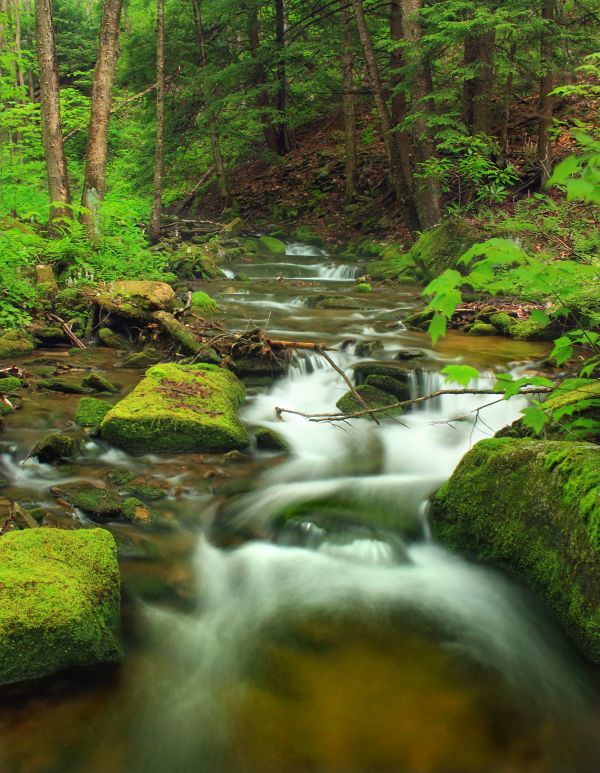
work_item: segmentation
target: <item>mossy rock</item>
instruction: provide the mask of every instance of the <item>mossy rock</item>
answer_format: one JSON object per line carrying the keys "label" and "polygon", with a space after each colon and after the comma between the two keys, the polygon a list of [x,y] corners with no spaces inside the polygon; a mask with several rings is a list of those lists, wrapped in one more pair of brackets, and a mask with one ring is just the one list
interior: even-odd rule
{"label": "mossy rock", "polygon": [[143,480],[139,481],[134,480],[126,483],[124,486],[125,491],[131,496],[149,501],[156,501],[162,499],[167,495],[164,489],[160,487],[147,482]]}
{"label": "mossy rock", "polygon": [[423,279],[429,281],[443,273],[447,269],[455,269],[460,257],[475,244],[485,241],[487,236],[463,219],[457,218],[451,218],[422,233],[408,253],[408,257],[417,267]]}
{"label": "mossy rock", "polygon": [[120,610],[120,582],[115,543],[110,533],[99,528],[75,531],[41,528],[7,534],[0,539],[0,686],[42,678],[67,669],[118,661],[122,655],[119,640]]}
{"label": "mossy rock", "polygon": [[555,324],[543,322],[537,322],[530,319],[524,320],[514,320],[508,331],[510,336],[518,340],[535,340],[550,341],[557,337],[559,331]]}
{"label": "mossy rock", "polygon": [[412,369],[407,369],[407,365],[400,361],[366,361],[357,363],[353,367],[354,377],[357,384],[360,385],[365,384],[370,376],[384,376],[392,378],[404,384],[405,388],[406,399],[409,399],[412,387]]}
{"label": "mossy rock", "polygon": [[119,350],[126,350],[131,348],[131,344],[128,339],[124,336],[106,327],[103,327],[98,330],[98,337],[102,344],[107,347]]}
{"label": "mossy rock", "polygon": [[39,388],[45,389],[66,394],[86,394],[92,391],[80,384],[77,384],[60,377],[51,377],[49,378],[42,379],[37,382],[38,389]]}
{"label": "mossy rock", "polygon": [[411,393],[410,384],[388,375],[380,375],[374,374],[367,377],[365,383],[366,385],[374,387],[391,395],[398,401],[410,400]]}
{"label": "mossy rock", "polygon": [[78,509],[90,516],[99,520],[107,520],[121,516],[123,509],[123,501],[118,492],[111,489],[101,488],[84,481],[64,484],[52,488],[52,494],[56,497],[65,499]]}
{"label": "mossy rock", "polygon": [[139,352],[135,352],[129,355],[120,363],[120,367],[132,369],[142,369],[146,370],[156,364],[160,358],[158,354],[155,350],[149,351],[144,350]]}
{"label": "mossy rock", "polygon": [[491,324],[479,321],[476,321],[468,327],[467,332],[469,335],[476,336],[496,336],[498,332],[495,326]]}
{"label": "mossy rock", "polygon": [[120,389],[107,379],[96,373],[91,373],[82,379],[82,386],[97,392],[108,393],[117,393]]}
{"label": "mossy rock", "polygon": [[[385,407],[395,402],[394,398],[388,393],[373,386],[365,384],[357,387],[356,391],[361,397],[369,408],[377,409]],[[364,406],[350,390],[338,400],[336,405],[340,412],[347,414],[351,414],[365,410]],[[402,409],[396,408],[382,413],[399,413]]]}
{"label": "mossy rock", "polygon": [[217,302],[212,297],[206,293],[201,291],[197,291],[192,294],[191,301],[191,309],[193,312],[204,313],[217,310],[218,306]]}
{"label": "mossy rock", "polygon": [[101,400],[91,397],[82,397],[78,404],[75,416],[75,423],[83,427],[99,427],[102,421],[111,408],[111,405]]}
{"label": "mossy rock", "polygon": [[13,330],[5,333],[0,337],[0,359],[13,358],[33,351],[37,347],[33,338],[27,333],[20,331]]}
{"label": "mossy rock", "polygon": [[261,236],[258,240],[260,246],[268,253],[279,255],[286,255],[286,244],[280,240],[270,236]]}
{"label": "mossy rock", "polygon": [[384,343],[378,340],[373,341],[362,341],[356,344],[355,349],[355,355],[359,357],[370,357],[384,350]]}
{"label": "mossy rock", "polygon": [[123,486],[132,481],[137,477],[135,473],[129,470],[121,468],[116,468],[109,470],[105,477],[115,486]]}
{"label": "mossy rock", "polygon": [[516,320],[516,319],[505,312],[495,312],[488,316],[489,323],[494,326],[498,333],[505,335],[509,335],[512,327]]}
{"label": "mossy rock", "polygon": [[305,305],[309,308],[330,309],[345,309],[354,310],[362,309],[363,305],[358,299],[343,295],[326,295],[318,294],[307,298]]}
{"label": "mossy rock", "polygon": [[173,288],[164,282],[141,280],[124,280],[111,283],[108,287],[97,294],[96,301],[103,311],[134,320],[147,320],[153,312],[160,311],[173,312],[176,298]]}
{"label": "mossy rock", "polygon": [[135,453],[153,453],[223,451],[246,447],[249,443],[248,433],[238,417],[237,410],[245,400],[244,387],[231,372],[210,364],[187,366],[164,364],[150,369],[140,384],[108,413],[102,424],[102,437],[108,442]]}
{"label": "mossy rock", "polygon": [[269,428],[265,427],[260,427],[255,430],[255,437],[257,446],[260,450],[264,450],[281,452],[285,452],[289,451],[289,445],[285,439],[280,434]]}
{"label": "mossy rock", "polygon": [[480,441],[463,459],[450,481],[439,490],[434,499],[432,511],[433,532],[445,544],[481,559],[504,565],[539,594],[553,609],[568,632],[590,658],[600,663],[600,474],[600,448],[585,443],[502,438]]}
{"label": "mossy rock", "polygon": [[123,506],[123,516],[128,520],[140,525],[166,528],[172,528],[174,523],[166,519],[161,514],[154,511],[145,503],[136,497],[132,496],[125,499]]}
{"label": "mossy rock", "polygon": [[325,240],[320,236],[309,226],[298,226],[294,232],[293,237],[296,241],[321,248],[324,248],[326,244]]}
{"label": "mossy rock", "polygon": [[354,288],[355,291],[359,293],[372,293],[373,289],[371,284],[367,282],[362,282],[357,284]]}
{"label": "mossy rock", "polygon": [[23,385],[22,381],[18,378],[13,376],[9,376],[4,378],[0,378],[0,393],[11,394],[17,392],[22,389]]}
{"label": "mossy rock", "polygon": [[30,453],[31,457],[37,458],[42,463],[47,464],[71,458],[76,452],[79,445],[78,441],[69,435],[62,433],[53,433],[43,438],[35,444]]}

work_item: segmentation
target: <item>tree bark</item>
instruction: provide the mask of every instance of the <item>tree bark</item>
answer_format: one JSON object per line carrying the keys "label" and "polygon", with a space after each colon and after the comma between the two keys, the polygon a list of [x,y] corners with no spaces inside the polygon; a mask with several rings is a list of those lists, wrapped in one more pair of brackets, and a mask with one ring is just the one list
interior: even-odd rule
{"label": "tree bark", "polygon": [[35,13],[38,63],[40,71],[40,99],[43,143],[46,162],[50,205],[49,225],[51,232],[57,233],[58,218],[71,218],[68,172],[63,142],[60,103],[60,91],[53,24],[51,0],[35,0]]}
{"label": "tree bark", "polygon": [[[415,122],[416,146],[416,159],[422,163],[435,157],[435,144],[425,114],[431,110],[430,102],[432,90],[431,70],[422,53],[421,47],[422,29],[419,16],[424,0],[402,0],[402,21],[405,39],[410,45],[407,56],[407,64],[411,66],[414,73],[412,88],[413,103],[417,111]],[[418,215],[421,228],[426,229],[432,227],[441,221],[441,187],[438,179],[433,176],[416,181],[415,187]]]}
{"label": "tree bark", "polygon": [[278,51],[278,58],[276,70],[277,80],[278,85],[276,105],[278,113],[278,123],[275,129],[277,138],[277,142],[279,155],[284,156],[290,151],[290,146],[286,122],[287,100],[287,84],[285,54],[286,40],[286,17],[285,0],[275,0],[276,40],[276,44]]}
{"label": "tree bark", "polygon": [[551,174],[552,162],[552,149],[548,132],[553,120],[554,97],[549,95],[554,86],[554,74],[552,70],[552,60],[555,16],[554,11],[554,0],[541,0],[541,14],[544,24],[540,38],[540,51],[541,65],[540,90],[538,106],[539,117],[538,126],[537,160],[541,175],[541,186],[544,186]]}
{"label": "tree bark", "polygon": [[271,108],[271,101],[266,88],[267,80],[265,70],[261,60],[261,53],[260,32],[257,0],[247,0],[246,7],[248,18],[248,37],[250,50],[255,61],[254,79],[254,85],[257,89],[257,105],[261,113],[261,120],[263,124],[263,131],[266,145],[270,151],[277,154],[279,150],[278,139],[270,118],[266,111]]}
{"label": "tree bark", "polygon": [[[401,88],[403,81],[402,69],[405,65],[401,47],[395,47],[392,51],[390,57],[390,82],[392,94],[391,101],[391,119],[394,132],[394,137],[405,183],[408,189],[412,191],[413,187],[412,166],[412,138],[411,133],[403,129],[399,128],[406,118],[407,112],[406,94]],[[393,41],[400,41],[404,39],[402,20],[402,7],[401,0],[391,0],[390,7],[390,36]]]}
{"label": "tree bark", "polygon": [[463,90],[463,115],[465,124],[472,132],[490,134],[492,130],[492,99],[494,84],[494,64],[495,30],[484,30],[470,32],[465,39],[464,46],[464,62],[465,66],[476,68],[476,74],[464,81]]}
{"label": "tree bark", "polygon": [[21,32],[21,21],[19,5],[19,0],[12,0],[14,12],[15,34],[15,57],[16,79],[16,84],[19,94],[19,101],[25,105],[26,100],[26,93],[22,57]]}
{"label": "tree bark", "polygon": [[150,239],[153,244],[157,243],[160,238],[164,166],[164,140],[165,118],[165,33],[164,0],[157,0],[156,9],[157,14],[156,31],[156,92],[157,96],[156,125],[156,138],[154,171],[152,209],[149,230]]}
{"label": "tree bark", "polygon": [[356,21],[362,46],[370,84],[380,121],[388,165],[388,173],[390,184],[399,202],[406,203],[408,192],[403,180],[400,170],[400,165],[395,141],[392,134],[392,126],[391,115],[385,99],[381,77],[377,62],[374,48],[366,21],[362,0],[353,0]]}
{"label": "tree bark", "polygon": [[358,168],[358,145],[356,121],[356,102],[355,97],[352,46],[352,31],[350,25],[351,21],[348,4],[348,0],[340,0],[341,38],[341,51],[343,107],[345,134],[345,201],[351,201],[356,192]]}
{"label": "tree bark", "polygon": [[109,120],[111,109],[112,91],[118,55],[119,30],[122,0],[104,0],[98,55],[93,77],[91,110],[86,151],[86,161],[82,200],[82,204],[85,209],[81,216],[81,220],[85,227],[91,241],[96,242],[100,236],[100,206],[105,194]]}
{"label": "tree bark", "polygon": [[[219,138],[214,119],[210,111],[209,103],[210,95],[206,80],[206,72],[203,72],[203,87],[206,109],[208,117],[210,138],[214,167],[221,196],[226,206],[229,206],[231,202],[224,162],[221,150]],[[208,60],[200,0],[192,0],[197,43],[200,55],[200,63],[202,70],[206,71]]]}

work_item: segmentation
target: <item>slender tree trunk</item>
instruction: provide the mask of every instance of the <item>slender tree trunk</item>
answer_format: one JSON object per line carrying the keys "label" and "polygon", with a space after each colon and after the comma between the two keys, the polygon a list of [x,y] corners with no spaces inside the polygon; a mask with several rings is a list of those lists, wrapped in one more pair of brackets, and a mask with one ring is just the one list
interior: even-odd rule
{"label": "slender tree trunk", "polygon": [[208,60],[200,0],[192,0],[196,35],[200,56],[200,64],[204,72],[202,82],[206,108],[209,124],[210,139],[216,176],[221,196],[227,207],[231,202],[224,162],[221,150],[219,138],[214,119],[211,113],[209,104],[210,96],[206,80],[206,71]]}
{"label": "slender tree trunk", "polygon": [[249,47],[255,61],[254,84],[258,90],[257,105],[261,113],[265,142],[269,150],[278,154],[279,148],[277,136],[270,119],[266,111],[271,107],[271,100],[265,88],[267,81],[265,70],[261,60],[261,53],[260,32],[257,0],[247,0],[246,8],[248,15],[248,31]]}
{"label": "slender tree trunk", "polygon": [[[431,109],[432,78],[429,63],[425,60],[421,49],[422,29],[419,16],[424,0],[402,0],[402,21],[405,39],[410,45],[407,56],[407,64],[411,64],[414,74],[414,80],[412,86],[412,94],[414,103],[418,112],[415,120],[416,154],[418,161],[425,162],[435,157],[435,146],[425,114]],[[430,228],[441,221],[441,187],[438,179],[434,177],[417,180],[415,187],[419,220],[422,229]]]}
{"label": "slender tree trunk", "polygon": [[279,117],[279,121],[275,129],[277,138],[278,149],[279,155],[284,156],[289,152],[290,147],[286,123],[287,99],[287,84],[285,54],[286,40],[286,17],[285,0],[275,0],[276,38],[276,44],[278,51],[278,58],[276,71],[278,87],[276,104]]}
{"label": "slender tree trunk", "polygon": [[542,0],[541,9],[542,18],[545,23],[541,33],[540,44],[541,72],[538,110],[539,114],[538,131],[537,159],[541,174],[541,186],[543,187],[550,176],[552,167],[552,149],[548,132],[553,120],[554,97],[549,95],[554,86],[554,74],[552,70],[552,58],[554,38],[554,0]]}
{"label": "slender tree trunk", "polygon": [[70,197],[67,166],[63,142],[60,106],[60,91],[53,25],[51,0],[35,0],[35,13],[37,44],[37,53],[40,72],[40,97],[42,128],[42,134],[47,170],[49,197],[51,205],[49,222],[50,230],[56,232],[58,218],[68,218],[72,215],[69,207]]}
{"label": "slender tree trunk", "polygon": [[156,59],[157,65],[156,74],[157,82],[156,140],[154,170],[152,209],[149,230],[150,241],[155,244],[159,241],[160,237],[162,202],[164,170],[164,140],[165,118],[165,33],[164,0],[157,0],[156,7],[157,16],[156,31]]}
{"label": "slender tree trunk", "polygon": [[514,73],[515,60],[517,51],[517,44],[515,40],[510,47],[508,58],[509,69],[504,94],[502,120],[500,136],[500,146],[502,158],[505,158],[508,151],[508,131],[510,116],[510,107],[513,95]]}
{"label": "slender tree trunk", "polygon": [[[33,71],[31,65],[29,65],[26,72],[26,76],[29,99],[32,103],[35,102],[35,87]],[[33,51],[35,47],[34,46],[30,30],[30,25],[28,24],[26,28],[26,33],[25,38],[28,51]],[[24,0],[24,6],[28,19],[30,19],[32,15],[32,11],[31,0]]]}
{"label": "slender tree trunk", "polygon": [[82,203],[85,209],[81,216],[81,221],[85,226],[90,240],[97,241],[100,236],[100,206],[105,194],[108,141],[108,129],[112,98],[112,91],[118,55],[119,28],[122,0],[104,0],[98,55],[93,77],[91,111],[88,133]]}
{"label": "slender tree trunk", "polygon": [[[394,137],[405,183],[409,190],[413,190],[412,165],[412,137],[410,132],[397,128],[406,120],[407,112],[406,94],[401,88],[403,82],[402,69],[404,65],[402,49],[396,46],[391,53],[390,58],[391,88],[392,92],[391,103],[391,119],[394,130]],[[402,22],[402,7],[401,0],[391,0],[390,7],[390,36],[393,41],[402,41],[404,37]]]}
{"label": "slender tree trunk", "polygon": [[407,193],[400,171],[400,165],[396,145],[392,133],[392,124],[390,111],[385,100],[383,88],[374,48],[366,21],[362,0],[353,0],[355,15],[368,73],[369,79],[380,121],[388,165],[388,173],[391,186],[399,202],[406,201]]}
{"label": "slender tree trunk", "polygon": [[358,145],[356,121],[356,105],[354,83],[351,19],[349,11],[348,0],[340,0],[341,36],[341,51],[343,107],[345,134],[345,160],[346,164],[345,181],[345,201],[351,201],[356,192],[358,168]]}
{"label": "slender tree trunk", "polygon": [[24,76],[22,56],[21,33],[21,21],[19,5],[19,0],[12,0],[14,12],[15,28],[15,49],[17,85],[19,92],[20,101],[25,105],[26,99],[25,79]]}
{"label": "slender tree trunk", "polygon": [[476,68],[476,74],[465,80],[463,88],[463,113],[464,121],[468,128],[475,133],[481,133],[490,134],[492,130],[492,98],[494,86],[494,65],[495,33],[494,29],[469,33],[464,42],[464,65]]}

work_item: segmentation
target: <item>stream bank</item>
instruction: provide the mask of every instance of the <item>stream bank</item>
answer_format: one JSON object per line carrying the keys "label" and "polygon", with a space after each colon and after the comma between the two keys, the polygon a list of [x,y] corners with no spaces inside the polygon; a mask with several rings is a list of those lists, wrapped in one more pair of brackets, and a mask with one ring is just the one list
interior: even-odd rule
{"label": "stream bank", "polygon": [[[7,414],[1,438],[5,497],[44,511],[47,522],[71,529],[92,527],[94,518],[51,493],[79,479],[114,491],[124,500],[133,496],[162,519],[154,524],[111,516],[102,525],[116,537],[125,596],[126,660],[104,685],[51,687],[0,711],[0,762],[6,771],[190,771],[200,764],[209,771],[350,770],[505,770],[591,770],[597,760],[597,675],[579,657],[539,601],[496,570],[464,561],[430,541],[425,502],[450,475],[471,444],[516,420],[524,401],[498,403],[479,416],[485,397],[445,397],[379,428],[364,420],[343,428],[309,423],[300,417],[277,420],[276,406],[307,412],[333,409],[348,387],[316,352],[299,352],[280,374],[246,373],[248,401],[240,414],[246,426],[278,432],[290,450],[289,455],[250,448],[233,452],[132,456],[71,425],[79,397],[32,385],[21,392],[22,410]],[[367,294],[357,291],[355,267],[333,263],[321,250],[294,243],[280,257],[244,259],[226,264],[233,277],[190,284],[190,290],[209,290],[221,308],[209,314],[228,331],[265,330],[273,340],[318,341],[333,348],[336,365],[351,377],[364,361],[385,364],[398,363],[400,353],[417,350],[417,357],[404,360],[408,385],[416,396],[441,386],[440,367],[454,361],[480,367],[484,385],[495,367],[524,373],[547,356],[547,344],[451,334],[434,350],[424,332],[406,329],[401,320],[420,305],[416,287],[382,286]],[[22,372],[45,367],[47,376],[78,385],[90,374],[109,380],[119,391],[99,398],[113,406],[131,391],[147,369],[133,367],[129,352],[99,346],[75,353],[64,348],[35,351],[14,360]],[[76,455],[56,466],[25,458],[37,441],[52,430],[74,435],[82,442]],[[345,307],[322,305],[322,296],[346,298]],[[34,750],[26,743],[33,728],[39,741]]]}

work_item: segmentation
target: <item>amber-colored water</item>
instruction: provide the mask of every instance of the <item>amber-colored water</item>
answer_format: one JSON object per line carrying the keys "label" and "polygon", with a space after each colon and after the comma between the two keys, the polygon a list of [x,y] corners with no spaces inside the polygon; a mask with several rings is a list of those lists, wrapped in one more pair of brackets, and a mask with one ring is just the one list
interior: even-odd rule
{"label": "amber-colored water", "polygon": [[[446,553],[405,527],[406,520],[423,518],[418,497],[446,476],[469,444],[491,429],[448,420],[474,407],[446,403],[406,418],[408,426],[338,428],[274,419],[274,405],[329,410],[345,387],[334,372],[302,366],[274,388],[252,396],[243,417],[251,424],[274,423],[293,444],[291,460],[252,451],[240,458],[201,455],[130,458],[93,440],[74,463],[57,470],[21,463],[38,437],[48,430],[70,427],[77,397],[27,391],[22,410],[7,418],[0,442],[1,461],[12,484],[2,495],[56,508],[49,486],[66,478],[104,481],[107,471],[122,466],[163,484],[170,495],[156,504],[175,528],[158,532],[117,522],[107,524],[119,544],[124,592],[125,660],[119,669],[84,675],[65,675],[24,694],[5,693],[0,704],[0,773],[29,773],[441,773],[551,773],[595,771],[600,757],[597,673],[584,664],[536,599],[492,569],[476,567]],[[461,360],[483,369],[511,367],[544,358],[547,345],[451,334],[432,350],[425,334],[407,331],[396,321],[418,304],[418,291],[413,287],[381,288],[367,297],[351,293],[351,283],[311,278],[320,259],[286,258],[309,268],[234,266],[233,270],[262,276],[249,282],[226,279],[207,288],[219,296],[227,326],[266,326],[273,337],[320,341],[336,347],[348,339],[382,339],[386,358],[405,346],[425,348],[433,368]],[[302,501],[318,486],[329,487],[329,497],[351,489],[358,508],[388,509],[391,519],[403,513],[397,529],[352,526],[352,505],[343,500],[350,519],[325,535],[306,521],[299,532],[279,528],[274,514],[286,504]],[[142,373],[120,368],[120,357],[103,348],[82,353],[38,352],[19,363],[26,370],[44,363],[69,365],[73,381],[81,378],[78,368],[98,370],[128,392]],[[348,294],[362,301],[359,310],[314,310],[301,304],[308,295],[326,291]],[[499,426],[515,417],[501,405],[488,421]],[[71,517],[57,513],[63,527]]]}

